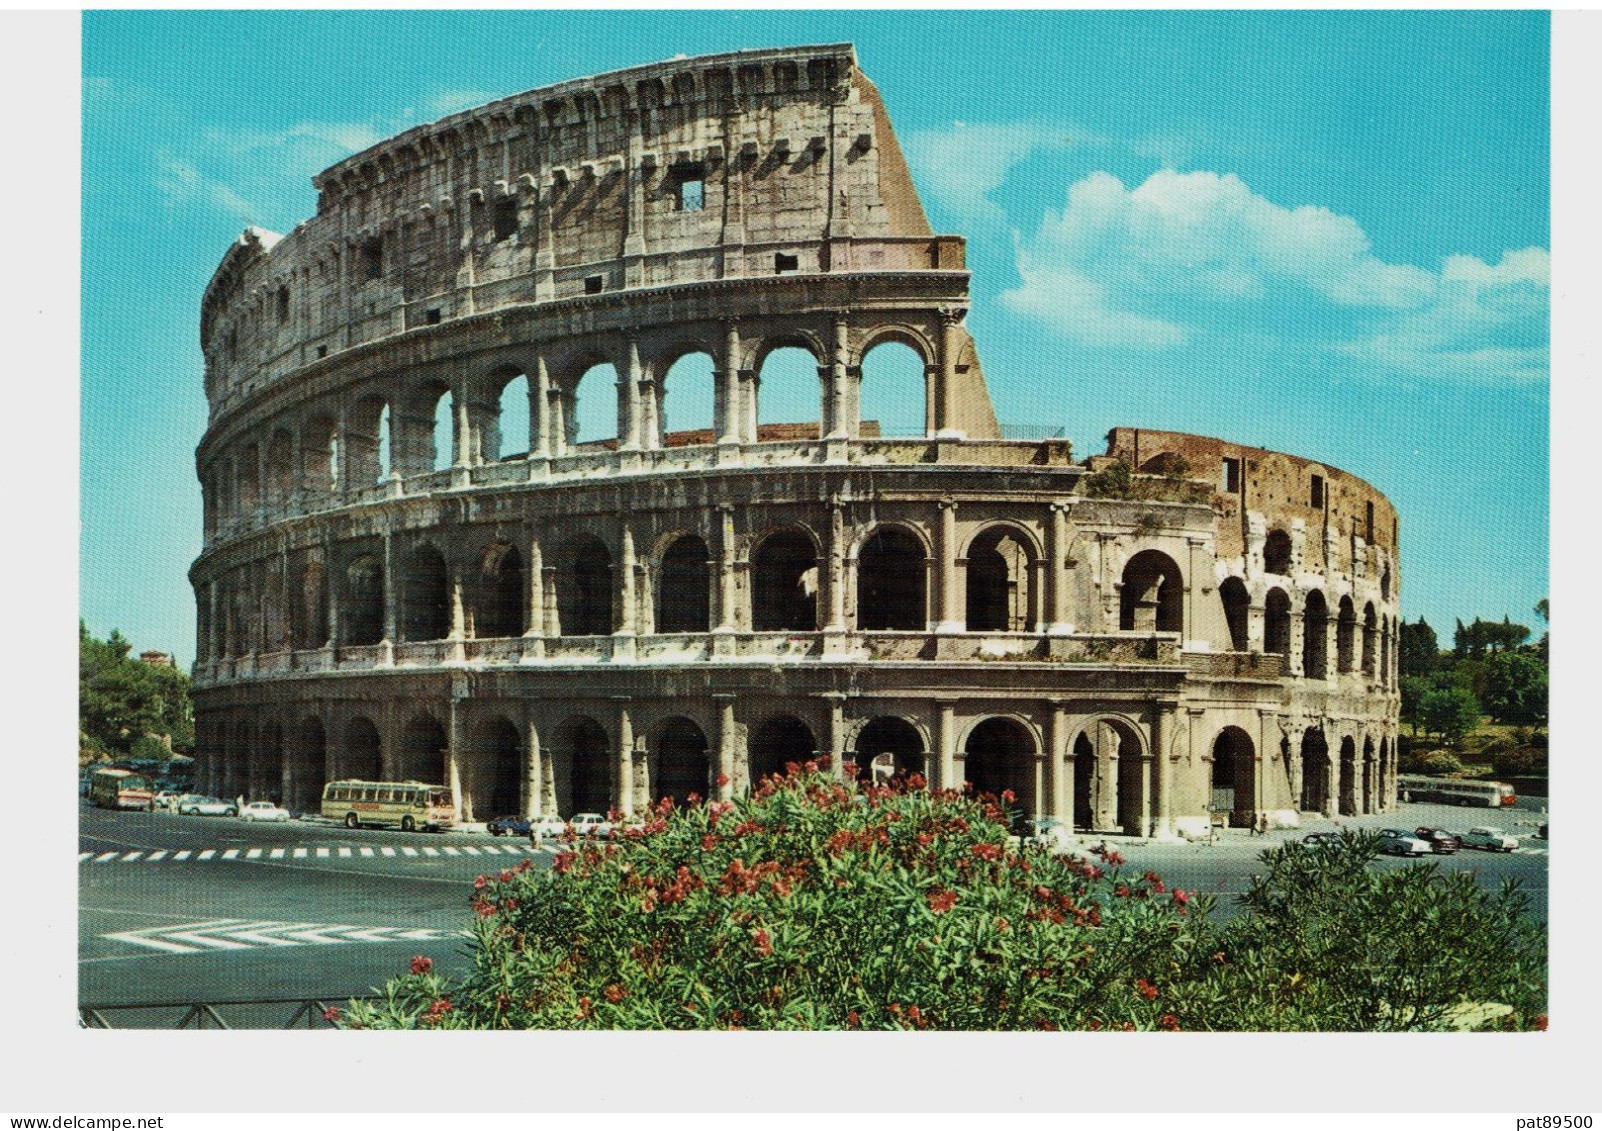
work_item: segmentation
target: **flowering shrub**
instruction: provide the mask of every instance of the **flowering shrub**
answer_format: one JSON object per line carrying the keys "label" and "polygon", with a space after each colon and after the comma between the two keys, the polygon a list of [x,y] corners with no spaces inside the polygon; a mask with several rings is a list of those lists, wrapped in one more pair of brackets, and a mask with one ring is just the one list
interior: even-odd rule
{"label": "flowering shrub", "polygon": [[[1303,1012],[1275,1012],[1249,985],[1253,959],[1236,952],[1230,929],[1208,922],[1209,898],[1169,888],[1154,874],[1123,876],[1116,852],[1082,858],[1009,848],[1005,815],[998,803],[921,786],[856,787],[810,765],[765,782],[748,798],[675,810],[668,801],[613,843],[578,842],[559,855],[549,873],[523,866],[476,880],[472,896],[473,970],[459,982],[444,978],[424,959],[385,987],[381,1001],[351,1003],[335,1022],[349,1028],[1175,1029],[1263,1027],[1277,1019],[1290,1027],[1317,1028]],[[1261,948],[1263,940],[1243,930],[1241,940]]]}

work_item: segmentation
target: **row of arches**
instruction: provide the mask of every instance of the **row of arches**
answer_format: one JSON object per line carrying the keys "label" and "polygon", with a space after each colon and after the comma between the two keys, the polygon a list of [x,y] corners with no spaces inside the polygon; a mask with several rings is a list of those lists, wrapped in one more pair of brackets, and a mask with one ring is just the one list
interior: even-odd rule
{"label": "row of arches", "polygon": [[[1342,595],[1333,614],[1321,589],[1310,590],[1302,597],[1300,610],[1293,609],[1292,598],[1279,586],[1268,588],[1261,606],[1255,608],[1245,583],[1239,577],[1229,577],[1218,586],[1233,651],[1254,651],[1251,627],[1254,613],[1262,617],[1261,651],[1287,657],[1298,656],[1300,673],[1306,678],[1324,680],[1332,675],[1359,672],[1389,688],[1399,684],[1399,631],[1394,617],[1379,613],[1373,601],[1365,602],[1360,618],[1351,595]],[[1301,641],[1299,651],[1294,648],[1294,621],[1300,612]]]}
{"label": "row of arches", "polygon": [[[840,410],[831,410],[830,349],[809,337],[779,336],[763,344],[735,384],[737,404],[721,410],[730,393],[719,377],[719,352],[680,340],[647,357],[631,342],[623,360],[592,349],[531,367],[505,363],[471,379],[391,379],[328,408],[314,406],[213,458],[202,474],[208,533],[234,520],[337,498],[401,478],[452,468],[602,447],[658,448],[730,438],[751,442],[766,438],[767,426],[785,424],[782,439],[818,438]],[[849,376],[850,435],[857,435],[864,419],[882,436],[922,436],[928,429],[933,346],[904,329],[871,341],[843,371]]]}

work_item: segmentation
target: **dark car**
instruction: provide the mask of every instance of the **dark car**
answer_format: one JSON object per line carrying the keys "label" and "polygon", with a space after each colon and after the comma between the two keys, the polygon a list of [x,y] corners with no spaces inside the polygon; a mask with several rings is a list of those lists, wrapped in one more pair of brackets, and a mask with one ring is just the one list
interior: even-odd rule
{"label": "dark car", "polygon": [[1305,835],[1302,839],[1302,844],[1310,846],[1340,844],[1341,838],[1339,834],[1328,832],[1315,832]]}
{"label": "dark car", "polygon": [[1455,834],[1443,829],[1430,827],[1420,827],[1415,830],[1415,835],[1430,844],[1433,854],[1455,854],[1461,847],[1461,839]]}
{"label": "dark car", "polygon": [[525,837],[529,836],[531,828],[531,821],[526,817],[514,815],[492,817],[486,824],[487,830],[493,836],[512,835]]}

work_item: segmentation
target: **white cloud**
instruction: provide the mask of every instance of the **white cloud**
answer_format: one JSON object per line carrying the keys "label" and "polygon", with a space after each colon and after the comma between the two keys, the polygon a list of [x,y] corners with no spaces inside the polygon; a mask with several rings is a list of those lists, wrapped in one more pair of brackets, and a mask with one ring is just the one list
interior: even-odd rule
{"label": "white cloud", "polygon": [[1060,148],[1086,139],[1082,132],[1044,123],[971,124],[959,121],[943,131],[914,131],[901,139],[920,189],[953,215],[974,222],[999,222],[1004,218],[1000,209],[988,195],[1000,186],[1012,169],[1038,151]]}
{"label": "white cloud", "polygon": [[[1538,249],[1507,253],[1495,267],[1470,256],[1449,257],[1439,273],[1379,259],[1358,222],[1316,205],[1287,208],[1259,196],[1234,174],[1162,170],[1132,189],[1103,171],[1071,184],[1064,208],[1048,213],[1034,233],[1018,240],[1017,262],[1022,284],[1001,296],[1008,308],[1086,345],[1155,349],[1182,346],[1202,324],[1215,326],[1230,312],[1248,313],[1269,332],[1300,336],[1329,324],[1368,323],[1355,340],[1324,344],[1391,371],[1434,376],[1491,377],[1520,382],[1545,369],[1546,252]],[[1307,323],[1307,301],[1326,303],[1330,317]]]}
{"label": "white cloud", "polygon": [[166,153],[158,153],[156,157],[155,188],[172,203],[179,205],[204,204],[228,213],[241,223],[251,223],[260,216],[259,211],[229,186],[205,174],[190,162]]}

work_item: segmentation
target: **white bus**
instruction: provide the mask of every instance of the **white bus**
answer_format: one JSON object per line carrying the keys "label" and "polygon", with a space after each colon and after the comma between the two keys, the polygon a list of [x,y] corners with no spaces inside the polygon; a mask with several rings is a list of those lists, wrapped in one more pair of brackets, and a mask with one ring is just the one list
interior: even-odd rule
{"label": "white bus", "polygon": [[1511,785],[1499,782],[1473,781],[1423,776],[1399,775],[1397,781],[1398,796],[1402,802],[1433,802],[1467,806],[1498,807],[1512,806],[1518,800]]}
{"label": "white bus", "polygon": [[355,829],[362,825],[394,825],[405,831],[420,829],[443,832],[454,824],[453,795],[448,787],[414,782],[375,782],[352,780],[340,780],[326,783],[320,809],[324,818],[341,822],[348,828]]}

